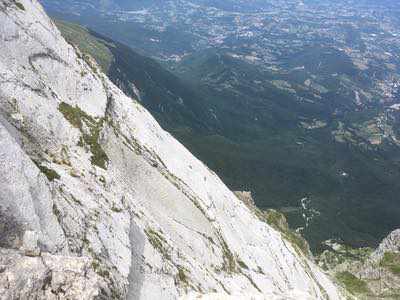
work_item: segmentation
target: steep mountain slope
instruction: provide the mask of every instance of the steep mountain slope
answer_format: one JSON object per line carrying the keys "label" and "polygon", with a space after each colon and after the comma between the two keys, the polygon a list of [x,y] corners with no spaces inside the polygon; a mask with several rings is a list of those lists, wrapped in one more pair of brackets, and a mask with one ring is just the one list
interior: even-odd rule
{"label": "steep mountain slope", "polygon": [[67,43],[36,0],[0,0],[0,164],[2,171],[0,175],[0,247],[1,255],[0,298],[6,299],[170,299],[194,297],[199,294],[230,294],[232,298],[285,299],[341,299],[337,288],[316,266],[278,232],[262,221],[225,186],[217,176],[160,127],[150,114],[136,101],[126,96],[101,73],[98,66]]}
{"label": "steep mountain slope", "polygon": [[[387,233],[400,226],[400,207],[398,203],[400,167],[400,41],[400,1],[314,0],[225,1],[213,0],[126,1],[109,0],[115,5],[106,10],[94,0],[42,1],[50,14],[83,24],[162,62],[179,76],[196,84],[200,102],[206,107],[204,116],[213,115],[214,122],[210,133],[200,134],[192,130],[180,130],[174,135],[221,177],[230,188],[236,190],[251,190],[259,207],[284,210],[292,228],[302,228],[313,249],[317,250],[322,241],[329,239],[340,239],[352,246],[376,246]],[[155,115],[159,121],[167,116],[167,112]]]}
{"label": "steep mountain slope", "polygon": [[[376,245],[380,238],[398,225],[399,208],[397,201],[400,185],[395,179],[400,176],[397,146],[387,142],[375,146],[370,143],[378,138],[380,130],[371,119],[381,109],[374,106],[354,113],[355,105],[350,95],[335,93],[335,86],[342,84],[340,80],[322,79],[333,71],[346,77],[348,89],[359,89],[356,81],[349,76],[359,76],[350,60],[334,49],[309,49],[288,62],[293,71],[286,74],[280,74],[253,64],[227,51],[208,50],[188,57],[175,67],[175,71],[182,79],[177,78],[153,60],[139,55],[127,47],[74,24],[63,22],[57,22],[67,40],[96,58],[101,65],[105,65],[103,55],[108,50],[111,63],[104,70],[113,82],[130,95],[139,94],[142,103],[156,118],[161,125],[169,131],[218,174],[233,189],[252,190],[258,206],[264,209],[275,208],[285,212],[292,227],[303,227],[303,233],[310,242],[313,250],[319,249],[321,241],[332,238],[339,238],[354,246]],[[321,77],[312,81],[308,87],[303,83],[317,67]],[[319,66],[314,63],[313,56],[319,56],[323,63]],[[318,91],[324,84],[332,90],[328,93]],[[305,69],[298,68],[304,63]],[[335,113],[340,108],[341,114]]]}
{"label": "steep mountain slope", "polygon": [[56,24],[68,42],[79,47],[83,52],[92,56],[100,65],[104,73],[128,95],[137,97],[144,106],[149,109],[163,127],[169,130],[179,131],[186,128],[190,128],[199,132],[209,132],[215,122],[208,110],[205,101],[199,96],[197,92],[170,72],[166,70],[156,61],[132,51],[129,47],[98,34],[76,24],[57,20]]}

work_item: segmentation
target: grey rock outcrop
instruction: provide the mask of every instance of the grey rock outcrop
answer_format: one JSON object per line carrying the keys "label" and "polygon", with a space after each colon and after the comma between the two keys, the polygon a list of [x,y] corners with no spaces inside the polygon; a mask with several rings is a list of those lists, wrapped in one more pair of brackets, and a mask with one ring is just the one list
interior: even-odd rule
{"label": "grey rock outcrop", "polygon": [[0,296],[4,299],[93,299],[99,296],[100,288],[106,288],[106,284],[100,276],[93,271],[91,264],[91,259],[87,257],[70,257],[59,255],[53,255],[46,253],[40,256],[30,257],[10,249],[0,249],[0,268],[2,272],[0,279]]}
{"label": "grey rock outcrop", "polygon": [[400,229],[392,231],[387,237],[385,237],[378,247],[362,265],[357,268],[356,274],[361,278],[367,282],[372,294],[376,295],[377,298],[394,299],[398,299],[400,296]]}
{"label": "grey rock outcrop", "polygon": [[384,238],[377,249],[365,248],[354,248],[331,241],[327,241],[326,244],[332,250],[327,250],[320,254],[318,258],[319,264],[337,278],[346,289],[348,294],[346,296],[350,299],[365,299],[367,300],[386,299],[390,300],[399,299],[400,295],[400,230],[396,229]]}
{"label": "grey rock outcrop", "polygon": [[388,236],[384,238],[372,255],[372,259],[377,260],[375,261],[381,260],[385,252],[400,252],[400,229],[396,230],[392,231]]}
{"label": "grey rock outcrop", "polygon": [[313,262],[297,251],[281,234],[262,221],[223,184],[220,179],[158,125],[151,115],[136,101],[126,96],[101,73],[95,63],[66,42],[36,0],[0,0],[0,299],[191,299],[196,297],[246,299],[341,299],[335,285]]}

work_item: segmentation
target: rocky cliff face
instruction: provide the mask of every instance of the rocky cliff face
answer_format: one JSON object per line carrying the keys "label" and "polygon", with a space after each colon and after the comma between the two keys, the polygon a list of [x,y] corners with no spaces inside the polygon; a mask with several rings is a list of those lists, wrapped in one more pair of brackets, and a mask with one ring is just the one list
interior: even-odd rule
{"label": "rocky cliff face", "polygon": [[384,239],[382,241],[372,255],[372,259],[377,260],[375,261],[382,259],[382,258],[386,252],[400,252],[400,229],[398,229],[393,231]]}
{"label": "rocky cliff face", "polygon": [[368,290],[367,294],[372,295],[380,299],[400,299],[400,229],[397,229],[389,234],[380,244],[379,246],[360,267],[353,269],[357,277],[366,282]]}
{"label": "rocky cliff face", "polygon": [[235,299],[312,299],[341,299],[335,285],[307,258],[278,232],[263,222],[224,185],[216,175],[159,126],[149,113],[133,99],[127,97],[104,76],[94,62],[66,42],[36,0],[0,0],[0,286],[0,299],[186,299],[200,295],[230,295]]}
{"label": "rocky cliff face", "polygon": [[364,248],[354,249],[328,240],[327,245],[330,249],[323,252],[318,258],[320,266],[328,271],[337,278],[346,289],[348,299],[400,299],[400,229],[397,229],[384,238],[377,249]]}

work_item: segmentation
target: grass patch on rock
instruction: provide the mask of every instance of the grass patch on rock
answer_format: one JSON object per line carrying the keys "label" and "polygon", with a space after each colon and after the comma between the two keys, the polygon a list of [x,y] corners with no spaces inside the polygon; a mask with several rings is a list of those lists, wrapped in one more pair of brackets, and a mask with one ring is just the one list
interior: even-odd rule
{"label": "grass patch on rock", "polygon": [[74,127],[79,129],[82,133],[82,136],[78,144],[78,145],[83,146],[84,144],[88,145],[90,150],[92,154],[91,161],[92,164],[105,169],[109,159],[107,155],[101,147],[99,140],[100,134],[104,120],[103,119],[97,120],[87,114],[83,111],[77,106],[74,107],[62,101],[59,106],[59,110],[70,123]]}
{"label": "grass patch on rock", "polygon": [[189,280],[186,274],[187,271],[182,266],[178,266],[177,269],[178,269],[177,278],[178,282],[183,284],[189,286]]}
{"label": "grass patch on rock", "polygon": [[17,1],[14,1],[14,2],[18,9],[25,11],[25,8],[23,4]]}
{"label": "grass patch on rock", "polygon": [[381,266],[387,269],[392,273],[395,275],[400,276],[400,253],[392,252],[385,252],[383,257],[380,263]]}
{"label": "grass patch on rock", "polygon": [[346,271],[336,274],[336,278],[346,289],[349,293],[357,295],[358,294],[367,294],[369,291],[368,287],[366,282],[360,279],[351,273],[347,271]]}
{"label": "grass patch on rock", "polygon": [[145,230],[145,232],[147,236],[149,241],[155,249],[159,251],[162,255],[165,258],[169,260],[170,260],[170,255],[166,246],[167,246],[167,242],[164,237],[160,236],[162,235],[150,228],[150,229]]}
{"label": "grass patch on rock", "polygon": [[36,165],[40,170],[48,179],[50,181],[54,181],[56,179],[60,179],[60,175],[55,171],[46,167],[35,161],[34,162]]}
{"label": "grass patch on rock", "polygon": [[224,264],[223,269],[230,273],[233,273],[237,271],[237,267],[235,257],[229,248],[222,236],[220,236],[220,240],[223,254],[224,262]]}

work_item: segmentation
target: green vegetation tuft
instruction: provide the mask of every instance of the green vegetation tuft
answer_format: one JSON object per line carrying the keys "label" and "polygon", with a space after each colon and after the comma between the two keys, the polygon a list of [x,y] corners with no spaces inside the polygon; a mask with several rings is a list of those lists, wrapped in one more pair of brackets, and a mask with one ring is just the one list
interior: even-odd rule
{"label": "green vegetation tuft", "polygon": [[177,279],[178,279],[180,283],[182,283],[186,285],[189,285],[188,276],[187,278],[186,272],[184,268],[180,266],[177,266],[178,270]]}
{"label": "green vegetation tuft", "polygon": [[108,157],[98,142],[101,126],[97,126],[92,128],[91,135],[84,134],[83,137],[86,142],[90,147],[92,154],[91,160],[92,164],[96,165],[104,169],[106,169],[106,164],[109,160]]}
{"label": "green vegetation tuft", "polygon": [[149,241],[155,249],[157,249],[163,256],[165,258],[169,260],[170,260],[170,255],[165,245],[167,245],[167,242],[164,237],[162,237],[159,233],[154,230],[150,228],[150,229],[145,230],[145,232],[148,237]]}
{"label": "green vegetation tuft", "polygon": [[78,199],[72,195],[71,196],[72,200],[77,204],[82,206],[82,202]]}
{"label": "green vegetation tuft", "polygon": [[395,275],[400,275],[400,253],[392,252],[385,252],[383,257],[380,263],[381,266],[388,269],[389,270]]}
{"label": "green vegetation tuft", "polygon": [[123,209],[117,207],[113,204],[112,208],[110,209],[114,212],[119,213],[123,211]]}
{"label": "green vegetation tuft", "polygon": [[366,282],[358,278],[354,275],[348,271],[344,271],[337,274],[336,275],[336,279],[345,286],[346,290],[352,294],[365,294],[369,292],[369,290]]}
{"label": "green vegetation tuft", "polygon": [[223,238],[221,236],[220,240],[223,253],[224,263],[224,267],[222,268],[228,272],[233,273],[237,271],[235,258],[233,254],[230,250],[227,244]]}
{"label": "green vegetation tuft", "polygon": [[59,219],[61,215],[61,212],[56,205],[56,204],[53,203],[52,210],[53,210],[53,214]]}
{"label": "green vegetation tuft", "polygon": [[94,120],[80,109],[79,107],[73,107],[65,102],[61,102],[59,105],[59,110],[64,116],[71,124],[73,126],[82,130],[83,125],[82,120],[84,118],[88,118],[90,122],[94,122]]}
{"label": "green vegetation tuft", "polygon": [[[82,145],[85,143],[88,145],[92,154],[91,163],[106,170],[106,165],[108,161],[108,157],[104,151],[101,147],[99,143],[99,137],[103,123],[103,119],[96,121],[95,119],[88,115],[77,106],[73,107],[66,103],[62,102],[59,106],[59,110],[70,123],[73,126],[79,129],[82,133],[82,138],[79,140],[78,145]],[[89,133],[85,132],[83,124],[85,124],[89,129]]]}
{"label": "green vegetation tuft", "polygon": [[92,265],[93,270],[100,276],[104,278],[109,278],[110,276],[110,274],[108,270],[104,267],[100,265],[99,261],[95,260],[93,260]]}
{"label": "green vegetation tuft", "polygon": [[40,170],[48,179],[50,181],[54,181],[56,179],[60,179],[60,175],[55,171],[46,167],[35,161],[34,162],[36,165]]}
{"label": "green vegetation tuft", "polygon": [[301,253],[307,256],[310,256],[311,254],[308,242],[299,234],[291,230],[287,231],[289,232],[284,233],[284,237],[297,249],[300,250]]}
{"label": "green vegetation tuft", "polygon": [[249,267],[244,263],[246,262],[242,261],[239,257],[237,260],[238,265],[243,269],[249,269]]}
{"label": "green vegetation tuft", "polygon": [[279,231],[284,232],[286,232],[289,228],[285,216],[281,213],[275,210],[270,209],[266,211],[265,212],[265,218],[267,223]]}
{"label": "green vegetation tuft", "polygon": [[25,8],[23,4],[17,1],[14,1],[15,5],[21,10],[25,11]]}

